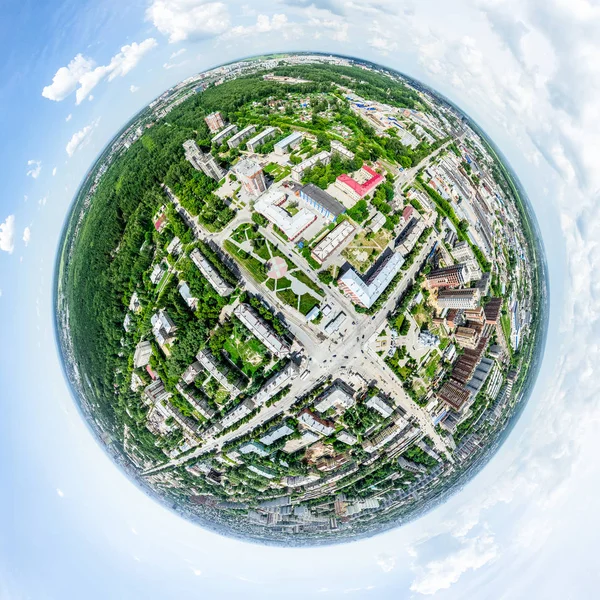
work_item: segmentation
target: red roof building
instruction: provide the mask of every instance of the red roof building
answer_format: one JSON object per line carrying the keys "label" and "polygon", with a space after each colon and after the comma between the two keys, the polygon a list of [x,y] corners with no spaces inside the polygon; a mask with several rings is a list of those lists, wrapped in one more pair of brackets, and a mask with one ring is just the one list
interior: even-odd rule
{"label": "red roof building", "polygon": [[403,222],[406,223],[409,221],[412,216],[414,212],[414,207],[411,205],[407,205],[404,209],[402,215]]}
{"label": "red roof building", "polygon": [[163,214],[156,220],[154,224],[156,231],[161,232],[164,228],[166,224],[166,216],[167,215]]}
{"label": "red roof building", "polygon": [[362,183],[360,183],[348,175],[344,174],[340,175],[337,179],[338,186],[346,192],[350,194],[351,197],[358,200],[363,198],[372,191],[384,180],[383,176],[367,165],[363,165],[361,169],[362,173],[368,178]]}

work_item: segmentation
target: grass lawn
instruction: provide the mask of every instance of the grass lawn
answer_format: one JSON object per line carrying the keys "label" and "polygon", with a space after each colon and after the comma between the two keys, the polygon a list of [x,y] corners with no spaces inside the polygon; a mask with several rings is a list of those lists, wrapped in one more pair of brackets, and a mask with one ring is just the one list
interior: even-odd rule
{"label": "grass lawn", "polygon": [[354,267],[362,273],[366,272],[374,263],[386,247],[391,239],[391,233],[383,228],[369,239],[366,235],[370,235],[363,231],[357,235],[347,248],[341,253]]}
{"label": "grass lawn", "polygon": [[224,249],[244,268],[245,268],[258,283],[262,283],[266,281],[267,277],[265,271],[265,266],[258,259],[244,251],[235,244],[229,240],[225,240],[223,244]]}
{"label": "grass lawn", "polygon": [[242,361],[243,365],[243,372],[250,376],[262,365],[265,363],[267,350],[261,342],[253,336],[249,336],[248,340],[243,340],[236,336],[232,336],[224,345],[224,350],[228,352],[231,357],[233,362],[236,363],[238,359]]}
{"label": "grass lawn", "polygon": [[319,300],[315,299],[311,294],[305,293],[300,298],[299,306],[299,310],[302,314],[306,315],[316,306],[320,303]]}
{"label": "grass lawn", "polygon": [[297,270],[291,275],[295,278],[300,282],[304,284],[312,290],[322,297],[325,295],[319,286],[315,283],[301,270]]}

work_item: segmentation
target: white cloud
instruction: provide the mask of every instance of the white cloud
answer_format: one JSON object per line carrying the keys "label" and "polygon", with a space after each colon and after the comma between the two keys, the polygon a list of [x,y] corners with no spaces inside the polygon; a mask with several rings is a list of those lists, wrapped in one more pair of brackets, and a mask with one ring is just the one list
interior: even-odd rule
{"label": "white cloud", "polygon": [[89,137],[97,126],[99,122],[99,119],[97,119],[77,132],[73,134],[66,147],[66,151],[69,157],[72,157],[75,152],[76,151],[83,146],[88,143]]}
{"label": "white cloud", "polygon": [[171,60],[180,56],[186,52],[186,48],[182,48],[172,53],[169,58]]}
{"label": "white cloud", "polygon": [[188,63],[190,61],[186,60],[185,60],[175,63],[171,63],[167,62],[163,64],[163,68],[167,70],[169,70],[173,68],[177,68],[182,66]]}
{"label": "white cloud", "polygon": [[129,89],[131,93],[135,93],[140,90],[139,86],[132,84]]}
{"label": "white cloud", "polygon": [[54,167],[52,171],[52,176],[55,176],[57,172],[57,167]]}
{"label": "white cloud", "polygon": [[72,114],[69,114],[65,119],[66,122],[69,122],[71,120],[72,116]]}
{"label": "white cloud", "polygon": [[23,238],[22,238],[25,245],[27,247],[29,243],[31,238],[31,231],[30,227],[26,226],[23,233]]}
{"label": "white cloud", "polygon": [[59,68],[53,78],[52,84],[44,87],[42,91],[42,96],[54,101],[62,101],[75,90],[82,76],[90,71],[93,67],[93,60],[86,58],[81,54],[77,54],[71,61],[68,66]]}
{"label": "white cloud", "polygon": [[288,20],[286,14],[274,14],[271,18],[267,15],[262,14],[257,17],[256,24],[248,26],[235,26],[222,37],[226,39],[257,34],[262,34],[281,30],[288,25]]}
{"label": "white cloud", "polygon": [[376,561],[378,565],[382,570],[383,572],[388,573],[394,569],[396,565],[397,557],[385,553],[381,553],[383,554],[378,555]]}
{"label": "white cloud", "polygon": [[169,37],[169,42],[174,43],[188,39],[209,38],[225,32],[230,26],[229,10],[223,2],[206,2],[202,0],[154,0],[146,11],[146,19],[151,21],[160,32]]}
{"label": "white cloud", "polygon": [[45,196],[39,199],[41,200],[38,201],[38,205],[42,207],[46,205],[47,201],[47,197]]}
{"label": "white cloud", "polygon": [[57,488],[56,491],[58,496],[62,498],[64,497],[64,492],[59,488]]}
{"label": "white cloud", "polygon": [[28,160],[27,164],[28,168],[26,175],[32,177],[33,179],[37,179],[41,173],[42,165],[41,161],[37,160]]}
{"label": "white cloud", "polygon": [[477,570],[494,560],[498,554],[498,547],[492,535],[484,532],[482,535],[462,541],[458,549],[454,552],[449,553],[442,558],[429,561],[423,566],[417,567],[417,575],[410,587],[411,591],[426,595],[432,595],[443,589],[447,589],[457,582],[464,573],[473,570]]}
{"label": "white cloud", "polygon": [[[145,54],[157,45],[155,38],[149,38],[139,43],[135,42],[122,47],[119,53],[113,56],[108,65],[95,66],[94,61],[79,54],[71,61],[67,67],[61,67],[54,76],[52,84],[45,87],[42,92],[43,96],[55,101],[62,101],[76,90],[76,104],[80,104],[87,96],[92,100],[91,91],[103,80],[113,81],[117,76],[123,76],[130,72],[139,62]],[[71,114],[65,120],[70,120]]]}
{"label": "white cloud", "polygon": [[7,252],[12,255],[14,248],[15,215],[9,215],[3,223],[0,223],[0,250]]}
{"label": "white cloud", "polygon": [[100,82],[105,78],[110,82],[118,76],[123,76],[130,72],[139,62],[144,55],[157,45],[155,38],[148,38],[139,44],[134,42],[133,44],[123,46],[120,52],[113,57],[108,65],[104,66],[99,66],[92,70],[83,74],[79,81],[80,85],[76,93],[76,104],[81,103]]}

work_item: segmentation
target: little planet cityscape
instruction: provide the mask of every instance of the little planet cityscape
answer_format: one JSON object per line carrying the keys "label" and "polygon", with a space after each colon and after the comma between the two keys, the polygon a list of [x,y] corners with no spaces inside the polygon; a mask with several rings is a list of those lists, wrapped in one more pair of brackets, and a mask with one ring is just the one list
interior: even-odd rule
{"label": "little planet cityscape", "polygon": [[401,74],[358,59],[303,53],[262,56],[223,66],[187,79],[164,93],[133,118],[107,146],[82,183],[65,226],[56,266],[56,325],[64,369],[82,415],[115,463],[152,497],[201,527],[250,541],[291,546],[330,544],[360,539],[406,523],[445,500],[483,467],[507,436],[525,404],[536,377],[544,345],[547,307],[546,268],[535,219],[522,189],[498,150],[473,121],[435,91]]}

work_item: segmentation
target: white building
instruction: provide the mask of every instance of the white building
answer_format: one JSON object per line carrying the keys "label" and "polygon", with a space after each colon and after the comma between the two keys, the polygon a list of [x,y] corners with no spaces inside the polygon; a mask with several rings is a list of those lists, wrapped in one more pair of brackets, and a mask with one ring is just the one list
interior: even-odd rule
{"label": "white building", "polygon": [[293,167],[291,173],[291,178],[298,183],[301,182],[304,172],[318,164],[328,165],[331,159],[331,154],[325,150],[315,155],[308,158],[299,164]]}
{"label": "white building", "polygon": [[387,404],[382,398],[376,395],[368,399],[366,403],[366,406],[376,411],[380,414],[385,418],[389,418],[395,410]]}
{"label": "white building", "polygon": [[228,284],[222,277],[220,274],[197,248],[194,248],[190,254],[191,259],[216,292],[222,296],[227,296],[233,292],[233,287]]}
{"label": "white building", "polygon": [[346,409],[354,405],[355,402],[353,397],[346,392],[345,390],[338,386],[334,386],[328,389],[325,396],[323,396],[315,406],[316,410],[321,413],[325,412],[334,406],[340,407]]}
{"label": "white building", "polygon": [[254,209],[283,231],[290,241],[297,239],[317,218],[312,212],[305,208],[300,209],[296,214],[292,215],[281,206],[287,202],[287,193],[280,188],[270,190],[261,196],[254,205]]}
{"label": "white building", "polygon": [[137,344],[134,356],[133,363],[135,368],[142,368],[149,364],[149,360],[152,353],[152,344],[148,341],[141,341]]}
{"label": "white building", "polygon": [[380,266],[370,279],[366,283],[353,269],[349,269],[339,278],[338,283],[340,289],[356,303],[366,308],[370,308],[385,290],[400,270],[404,262],[404,258],[398,253],[392,253],[382,262]]}
{"label": "white building", "polygon": [[273,430],[272,430],[258,440],[265,446],[269,446],[276,441],[293,433],[293,429],[284,424],[282,425]]}
{"label": "white building", "polygon": [[242,142],[253,134],[256,130],[256,125],[249,125],[231,137],[227,142],[230,149],[238,147]]}
{"label": "white building", "polygon": [[247,194],[252,197],[256,197],[263,193],[267,188],[267,183],[262,168],[254,161],[250,159],[243,159],[235,165],[234,169],[233,169],[241,182]]}
{"label": "white building", "polygon": [[276,127],[267,127],[266,129],[252,138],[247,142],[247,149],[251,152],[256,152],[257,149],[267,141],[275,136],[277,131]]}
{"label": "white building", "polygon": [[239,304],[234,310],[234,314],[272,353],[281,358],[289,353],[290,349],[289,345],[274,332],[267,325],[256,313],[252,307],[246,304]]}
{"label": "white building", "polygon": [[345,242],[349,241],[357,228],[348,220],[344,220],[325,236],[313,249],[311,253],[314,259],[322,265],[334,252],[341,250]]}
{"label": "white building", "polygon": [[284,155],[292,149],[294,149],[299,146],[302,141],[303,137],[302,132],[295,131],[285,138],[281,140],[275,144],[274,149],[275,153],[279,155]]}

